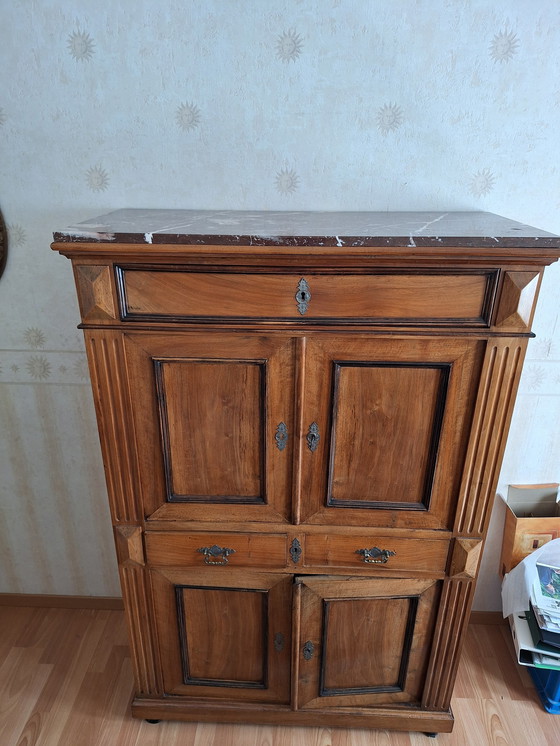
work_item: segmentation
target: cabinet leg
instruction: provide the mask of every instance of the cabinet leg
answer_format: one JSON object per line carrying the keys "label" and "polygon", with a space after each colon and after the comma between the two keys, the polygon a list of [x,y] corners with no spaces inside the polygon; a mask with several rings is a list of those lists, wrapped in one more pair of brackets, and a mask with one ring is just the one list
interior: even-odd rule
{"label": "cabinet leg", "polygon": [[424,735],[429,738],[436,738],[437,734],[436,732],[425,732]]}
{"label": "cabinet leg", "polygon": [[144,721],[150,724],[157,724],[161,722],[159,719],[147,719]]}

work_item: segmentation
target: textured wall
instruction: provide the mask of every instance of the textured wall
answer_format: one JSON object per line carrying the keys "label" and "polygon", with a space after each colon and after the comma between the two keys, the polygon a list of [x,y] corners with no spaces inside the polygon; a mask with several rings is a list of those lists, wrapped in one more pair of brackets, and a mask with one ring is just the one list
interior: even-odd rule
{"label": "textured wall", "polygon": [[[107,0],[14,0],[3,4],[0,31],[0,202],[9,230],[11,249],[7,270],[0,283],[0,592],[118,594],[99,454],[69,262],[48,250],[52,230],[115,208],[144,207],[376,210],[487,210],[559,232],[560,4],[551,0],[313,0]],[[548,275],[536,324],[539,339],[532,344],[501,481],[559,480],[560,336],[555,289],[560,273],[555,267]],[[501,541],[498,509],[477,602],[479,609],[500,607],[492,549]]]}

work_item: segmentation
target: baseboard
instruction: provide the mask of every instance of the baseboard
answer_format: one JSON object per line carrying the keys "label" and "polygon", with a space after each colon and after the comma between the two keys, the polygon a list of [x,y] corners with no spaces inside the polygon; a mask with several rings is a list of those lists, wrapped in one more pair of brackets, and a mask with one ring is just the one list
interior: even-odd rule
{"label": "baseboard", "polygon": [[118,597],[84,596],[61,595],[27,594],[18,594],[0,593],[0,606],[40,607],[53,608],[87,609],[110,610],[122,610],[124,607],[122,598]]}
{"label": "baseboard", "polygon": [[499,625],[508,625],[507,619],[503,618],[502,612],[496,611],[497,612],[479,611],[471,611],[470,624]]}

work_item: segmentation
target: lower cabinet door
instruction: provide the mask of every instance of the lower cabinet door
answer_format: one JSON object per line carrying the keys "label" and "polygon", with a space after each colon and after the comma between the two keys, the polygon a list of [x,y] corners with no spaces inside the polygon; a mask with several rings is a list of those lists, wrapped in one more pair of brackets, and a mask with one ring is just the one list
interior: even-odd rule
{"label": "lower cabinet door", "polygon": [[373,579],[300,576],[295,581],[299,584],[300,626],[298,660],[299,671],[298,708],[321,708],[336,706],[418,705],[421,699],[428,663],[440,591],[440,581],[413,579]]}
{"label": "lower cabinet door", "polygon": [[290,703],[291,617],[293,576],[214,568],[188,571],[158,568],[151,573],[155,615],[165,692],[169,695],[183,695],[232,701]]}

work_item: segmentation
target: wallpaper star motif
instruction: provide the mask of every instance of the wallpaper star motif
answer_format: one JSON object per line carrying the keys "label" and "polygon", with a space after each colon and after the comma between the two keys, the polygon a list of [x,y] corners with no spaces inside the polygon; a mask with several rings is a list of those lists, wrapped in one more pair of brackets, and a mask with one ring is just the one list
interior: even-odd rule
{"label": "wallpaper star motif", "polygon": [[86,181],[88,186],[92,191],[99,192],[104,191],[108,188],[109,182],[109,177],[106,171],[100,165],[96,165],[89,168],[86,174]]}
{"label": "wallpaper star motif", "polygon": [[300,56],[303,48],[303,41],[301,37],[296,31],[295,29],[290,29],[282,33],[278,38],[276,43],[277,53],[277,58],[286,63],[293,62]]}
{"label": "wallpaper star motif", "polygon": [[77,61],[87,61],[92,58],[94,51],[94,42],[88,33],[76,29],[68,38],[67,43],[71,56]]}
{"label": "wallpaper star motif", "polygon": [[6,120],[6,116],[2,107],[0,107],[0,126],[2,126],[5,124]]}
{"label": "wallpaper star motif", "polygon": [[284,168],[276,174],[275,182],[277,190],[282,194],[287,195],[294,193],[297,189],[299,184],[299,178],[297,174],[293,169]]}
{"label": "wallpaper star motif", "polygon": [[49,378],[51,374],[51,364],[44,356],[34,355],[29,358],[26,363],[26,367],[30,375],[37,380],[44,380]]}
{"label": "wallpaper star motif", "polygon": [[44,346],[46,341],[45,335],[42,330],[34,327],[30,327],[25,330],[24,335],[24,339],[28,346],[36,349]]}
{"label": "wallpaper star motif", "polygon": [[200,120],[200,110],[195,104],[188,102],[179,106],[176,111],[176,120],[179,127],[185,131],[195,130],[199,126]]}
{"label": "wallpaper star motif", "polygon": [[24,229],[21,225],[17,224],[9,224],[7,227],[9,239],[10,244],[14,246],[23,246],[26,241],[26,233]]}
{"label": "wallpaper star motif", "polygon": [[492,172],[487,168],[474,174],[470,179],[469,190],[474,196],[479,197],[486,195],[493,189],[495,178]]}
{"label": "wallpaper star motif", "polygon": [[517,51],[519,45],[519,41],[514,33],[511,31],[504,30],[495,35],[490,47],[490,54],[494,61],[503,63],[509,61]]}
{"label": "wallpaper star motif", "polygon": [[403,118],[403,113],[401,108],[395,104],[389,103],[381,107],[378,111],[376,118],[377,127],[383,135],[387,135],[391,132],[395,131],[401,126]]}

